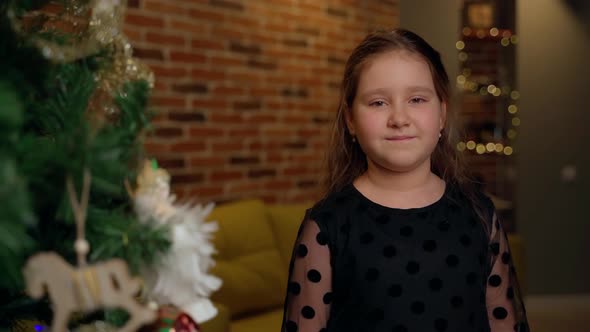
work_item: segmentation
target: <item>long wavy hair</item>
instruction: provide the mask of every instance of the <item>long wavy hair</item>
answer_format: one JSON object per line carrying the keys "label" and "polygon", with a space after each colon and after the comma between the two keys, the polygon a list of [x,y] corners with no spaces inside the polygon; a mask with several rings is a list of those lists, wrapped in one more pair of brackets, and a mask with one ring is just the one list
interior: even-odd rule
{"label": "long wavy hair", "polygon": [[371,33],[355,48],[347,60],[341,86],[341,95],[327,155],[323,183],[325,196],[338,191],[350,184],[367,170],[367,157],[358,143],[354,142],[346,124],[346,112],[352,112],[352,107],[357,91],[359,78],[366,63],[377,55],[393,51],[405,51],[420,57],[427,62],[431,71],[435,89],[439,100],[447,104],[447,115],[440,139],[431,155],[431,171],[450,185],[456,185],[463,194],[467,197],[479,218],[485,223],[483,209],[477,196],[477,187],[468,172],[461,155],[455,147],[459,137],[456,116],[450,106],[450,85],[448,76],[440,58],[440,54],[418,35],[405,29],[396,29],[391,31],[379,31]]}

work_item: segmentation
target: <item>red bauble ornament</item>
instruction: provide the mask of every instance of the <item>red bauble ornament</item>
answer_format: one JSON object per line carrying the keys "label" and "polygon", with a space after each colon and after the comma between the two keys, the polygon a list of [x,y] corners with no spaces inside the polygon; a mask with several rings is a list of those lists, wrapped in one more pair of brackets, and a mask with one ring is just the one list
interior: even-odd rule
{"label": "red bauble ornament", "polygon": [[200,327],[190,316],[185,313],[181,313],[176,319],[174,322],[174,331],[177,332],[201,332],[201,328]]}

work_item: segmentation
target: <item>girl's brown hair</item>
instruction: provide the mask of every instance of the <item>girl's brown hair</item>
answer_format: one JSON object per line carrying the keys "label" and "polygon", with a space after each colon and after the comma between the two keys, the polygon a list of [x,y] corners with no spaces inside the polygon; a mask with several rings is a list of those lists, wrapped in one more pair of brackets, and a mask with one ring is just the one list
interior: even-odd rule
{"label": "girl's brown hair", "polygon": [[341,86],[341,94],[336,121],[333,128],[330,145],[328,150],[325,177],[323,182],[325,195],[338,191],[350,184],[368,169],[366,157],[359,144],[353,141],[346,124],[346,112],[352,112],[352,107],[358,86],[359,78],[365,64],[376,55],[393,51],[404,51],[419,56],[428,63],[433,78],[435,90],[440,101],[447,104],[447,113],[445,125],[440,139],[431,156],[431,171],[450,185],[456,185],[472,204],[478,216],[483,220],[483,212],[478,200],[476,188],[464,165],[462,158],[455,147],[458,140],[458,134],[456,126],[456,117],[449,106],[450,100],[450,86],[449,79],[438,52],[419,36],[410,31],[402,29],[397,29],[390,31],[380,31],[369,34],[353,51],[347,61]]}

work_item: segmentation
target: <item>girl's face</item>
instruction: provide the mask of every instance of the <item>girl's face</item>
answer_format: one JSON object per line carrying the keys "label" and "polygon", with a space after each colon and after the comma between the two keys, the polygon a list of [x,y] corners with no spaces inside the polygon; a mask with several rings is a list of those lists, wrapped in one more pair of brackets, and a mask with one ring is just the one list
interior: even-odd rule
{"label": "girl's face", "polygon": [[351,112],[346,112],[347,125],[350,133],[356,137],[368,160],[369,167],[378,167],[397,172],[404,172],[412,170],[426,163],[430,164],[430,157],[435,148],[444,125],[446,114],[446,104],[437,97],[432,75],[427,62],[416,55],[403,51],[391,51],[373,57],[365,64],[359,78],[357,93],[354,99]]}

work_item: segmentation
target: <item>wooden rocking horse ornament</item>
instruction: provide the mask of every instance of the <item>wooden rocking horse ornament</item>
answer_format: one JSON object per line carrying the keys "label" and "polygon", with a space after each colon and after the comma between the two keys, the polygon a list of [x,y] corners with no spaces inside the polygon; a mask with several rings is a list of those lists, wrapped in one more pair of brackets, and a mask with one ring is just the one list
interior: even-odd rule
{"label": "wooden rocking horse ornament", "polygon": [[70,177],[67,178],[67,187],[77,227],[77,239],[75,243],[75,250],[77,254],[78,267],[73,267],[60,256],[54,252],[45,252],[34,255],[27,262],[23,271],[27,286],[26,291],[32,298],[41,298],[47,289],[52,304],[54,315],[51,328],[52,332],[66,332],[70,314],[74,312],[89,312],[103,308],[121,308],[126,310],[130,317],[128,321],[119,331],[124,332],[130,332],[135,331],[145,324],[152,322],[156,317],[156,313],[152,310],[141,305],[134,299],[134,295],[138,292],[141,285],[139,280],[130,276],[125,261],[118,259],[114,259],[92,265],[86,265],[86,256],[89,251],[89,245],[85,238],[85,223],[90,187],[90,172],[85,169],[81,200],[77,199],[73,183]]}

